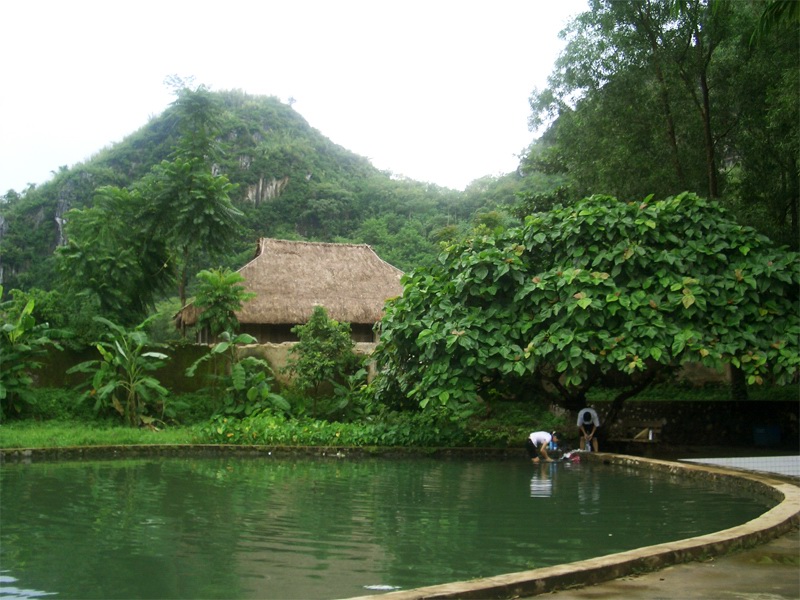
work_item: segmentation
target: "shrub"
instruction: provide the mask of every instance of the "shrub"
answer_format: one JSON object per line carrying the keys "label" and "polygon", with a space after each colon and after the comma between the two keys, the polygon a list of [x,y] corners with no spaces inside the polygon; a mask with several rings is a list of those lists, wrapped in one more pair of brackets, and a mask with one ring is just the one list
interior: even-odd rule
{"label": "shrub", "polygon": [[285,398],[271,391],[273,381],[269,365],[265,360],[252,356],[241,356],[237,348],[237,344],[249,344],[255,342],[255,338],[247,334],[239,334],[234,336],[229,332],[222,332],[218,337],[222,340],[214,345],[207,354],[196,361],[185,373],[192,378],[201,364],[209,360],[216,365],[215,373],[211,376],[212,396],[221,389],[223,393],[221,401],[215,414],[234,416],[245,416],[268,409],[287,412],[292,408]]}
{"label": "shrub", "polygon": [[292,375],[294,387],[302,394],[311,393],[313,400],[313,415],[317,418],[318,412],[317,401],[324,383],[331,386],[346,380],[347,376],[357,369],[359,361],[353,351],[354,344],[350,335],[350,325],[329,318],[323,306],[316,306],[307,324],[294,326],[291,331],[299,337],[299,342],[291,348],[287,366],[283,370]]}
{"label": "shrub", "polygon": [[[23,304],[19,306],[13,301],[0,302],[0,383],[0,421],[11,415],[18,414],[30,403],[33,380],[31,373],[33,369],[40,368],[48,345],[53,344],[51,337],[52,333],[45,322],[37,324],[33,314],[35,303],[34,299],[22,298]],[[4,288],[0,285],[0,300]]]}
{"label": "shrub", "polygon": [[533,430],[529,427],[511,426],[498,429],[488,429],[477,423],[469,427],[464,426],[442,411],[429,410],[421,412],[389,413],[362,423],[348,423],[306,419],[292,419],[266,411],[242,419],[218,416],[201,429],[200,435],[207,443],[228,444],[292,446],[355,447],[522,447],[526,436]]}
{"label": "shrub", "polygon": [[91,421],[95,416],[90,407],[83,403],[74,391],[58,388],[32,388],[29,393],[27,407],[20,416],[40,421],[49,420],[70,420]]}

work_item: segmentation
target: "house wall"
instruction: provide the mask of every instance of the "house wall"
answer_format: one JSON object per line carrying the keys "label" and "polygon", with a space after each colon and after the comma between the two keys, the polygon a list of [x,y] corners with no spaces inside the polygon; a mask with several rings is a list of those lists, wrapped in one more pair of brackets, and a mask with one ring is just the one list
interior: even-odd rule
{"label": "house wall", "polygon": [[[251,324],[240,325],[240,333],[247,334],[253,336],[259,344],[279,344],[289,342],[296,342],[300,339],[291,331],[295,324]],[[351,330],[351,337],[355,343],[373,343],[378,340],[371,324],[350,324]],[[198,331],[196,338],[197,343],[206,344],[210,342],[207,331]]]}
{"label": "house wall", "polygon": [[263,324],[242,324],[240,327],[240,332],[253,336],[261,344],[269,343],[272,344],[280,344],[286,342],[294,342],[298,341],[297,336],[290,330],[295,326],[290,324],[273,325]]}
{"label": "house wall", "polygon": [[[282,373],[281,370],[287,366],[291,348],[296,344],[293,342],[283,342],[281,343],[267,343],[242,346],[239,349],[241,356],[254,356],[266,360],[270,366],[276,381],[282,385],[287,385],[291,379],[288,374]],[[363,356],[367,356],[371,355],[377,344],[370,342],[355,342],[354,352],[358,355]],[[374,374],[373,367],[370,363],[370,377]]]}
{"label": "house wall", "polygon": [[[197,391],[207,384],[207,376],[213,367],[211,361],[201,364],[194,378],[186,377],[186,369],[199,359],[207,354],[210,348],[208,344],[177,345],[166,350],[170,358],[166,365],[154,372],[154,376],[172,393],[184,393]],[[67,374],[68,370],[79,363],[88,360],[95,360],[99,358],[96,349],[88,349],[81,352],[52,349],[45,361],[45,367],[33,372],[35,387],[73,388],[91,376],[83,374]],[[283,386],[290,382],[289,375],[280,372],[287,364],[290,350],[297,342],[284,342],[238,346],[242,356],[254,356],[264,359],[269,364],[276,382]],[[377,343],[365,342],[355,342],[354,352],[361,356],[370,356],[375,348]],[[374,367],[370,365],[370,377],[374,374]]]}

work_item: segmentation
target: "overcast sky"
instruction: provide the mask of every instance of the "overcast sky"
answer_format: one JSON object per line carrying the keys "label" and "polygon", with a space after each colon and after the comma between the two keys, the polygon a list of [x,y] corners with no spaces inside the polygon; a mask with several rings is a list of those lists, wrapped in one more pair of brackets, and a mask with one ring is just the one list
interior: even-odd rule
{"label": "overcast sky", "polygon": [[175,100],[164,80],[172,74],[216,90],[239,89],[250,94],[295,98],[294,108],[315,128],[334,142],[371,160],[376,167],[412,178],[462,190],[473,179],[514,171],[519,153],[533,138],[527,126],[529,96],[534,88],[543,86],[564,43],[557,36],[569,18],[586,9],[586,0],[412,0],[392,1],[370,0],[228,0],[221,2],[170,0],[12,0],[0,3],[0,82],[0,193],[46,182],[61,165],[74,166],[140,128]]}

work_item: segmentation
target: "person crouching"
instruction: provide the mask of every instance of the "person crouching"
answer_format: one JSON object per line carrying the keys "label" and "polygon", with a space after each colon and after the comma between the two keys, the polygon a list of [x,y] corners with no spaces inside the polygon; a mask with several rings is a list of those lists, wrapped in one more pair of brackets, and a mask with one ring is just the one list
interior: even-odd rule
{"label": "person crouching", "polygon": [[539,463],[542,458],[547,462],[554,462],[548,453],[548,450],[555,447],[559,442],[559,435],[555,432],[550,433],[543,431],[538,431],[530,434],[526,442],[526,448],[533,463]]}

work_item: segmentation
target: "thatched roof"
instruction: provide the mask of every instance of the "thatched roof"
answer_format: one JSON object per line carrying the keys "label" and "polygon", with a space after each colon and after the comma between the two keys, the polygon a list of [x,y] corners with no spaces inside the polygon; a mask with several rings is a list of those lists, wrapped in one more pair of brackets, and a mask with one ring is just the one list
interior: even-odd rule
{"label": "thatched roof", "polygon": [[[303,242],[260,238],[255,258],[238,271],[245,279],[243,285],[246,291],[255,293],[256,297],[244,304],[237,316],[241,324],[295,324],[307,322],[317,304],[324,306],[330,318],[343,322],[366,324],[374,324],[381,319],[386,300],[402,294],[401,271],[380,259],[368,245]],[[179,321],[186,325],[194,325],[197,319],[197,311],[191,303],[179,313]]]}

